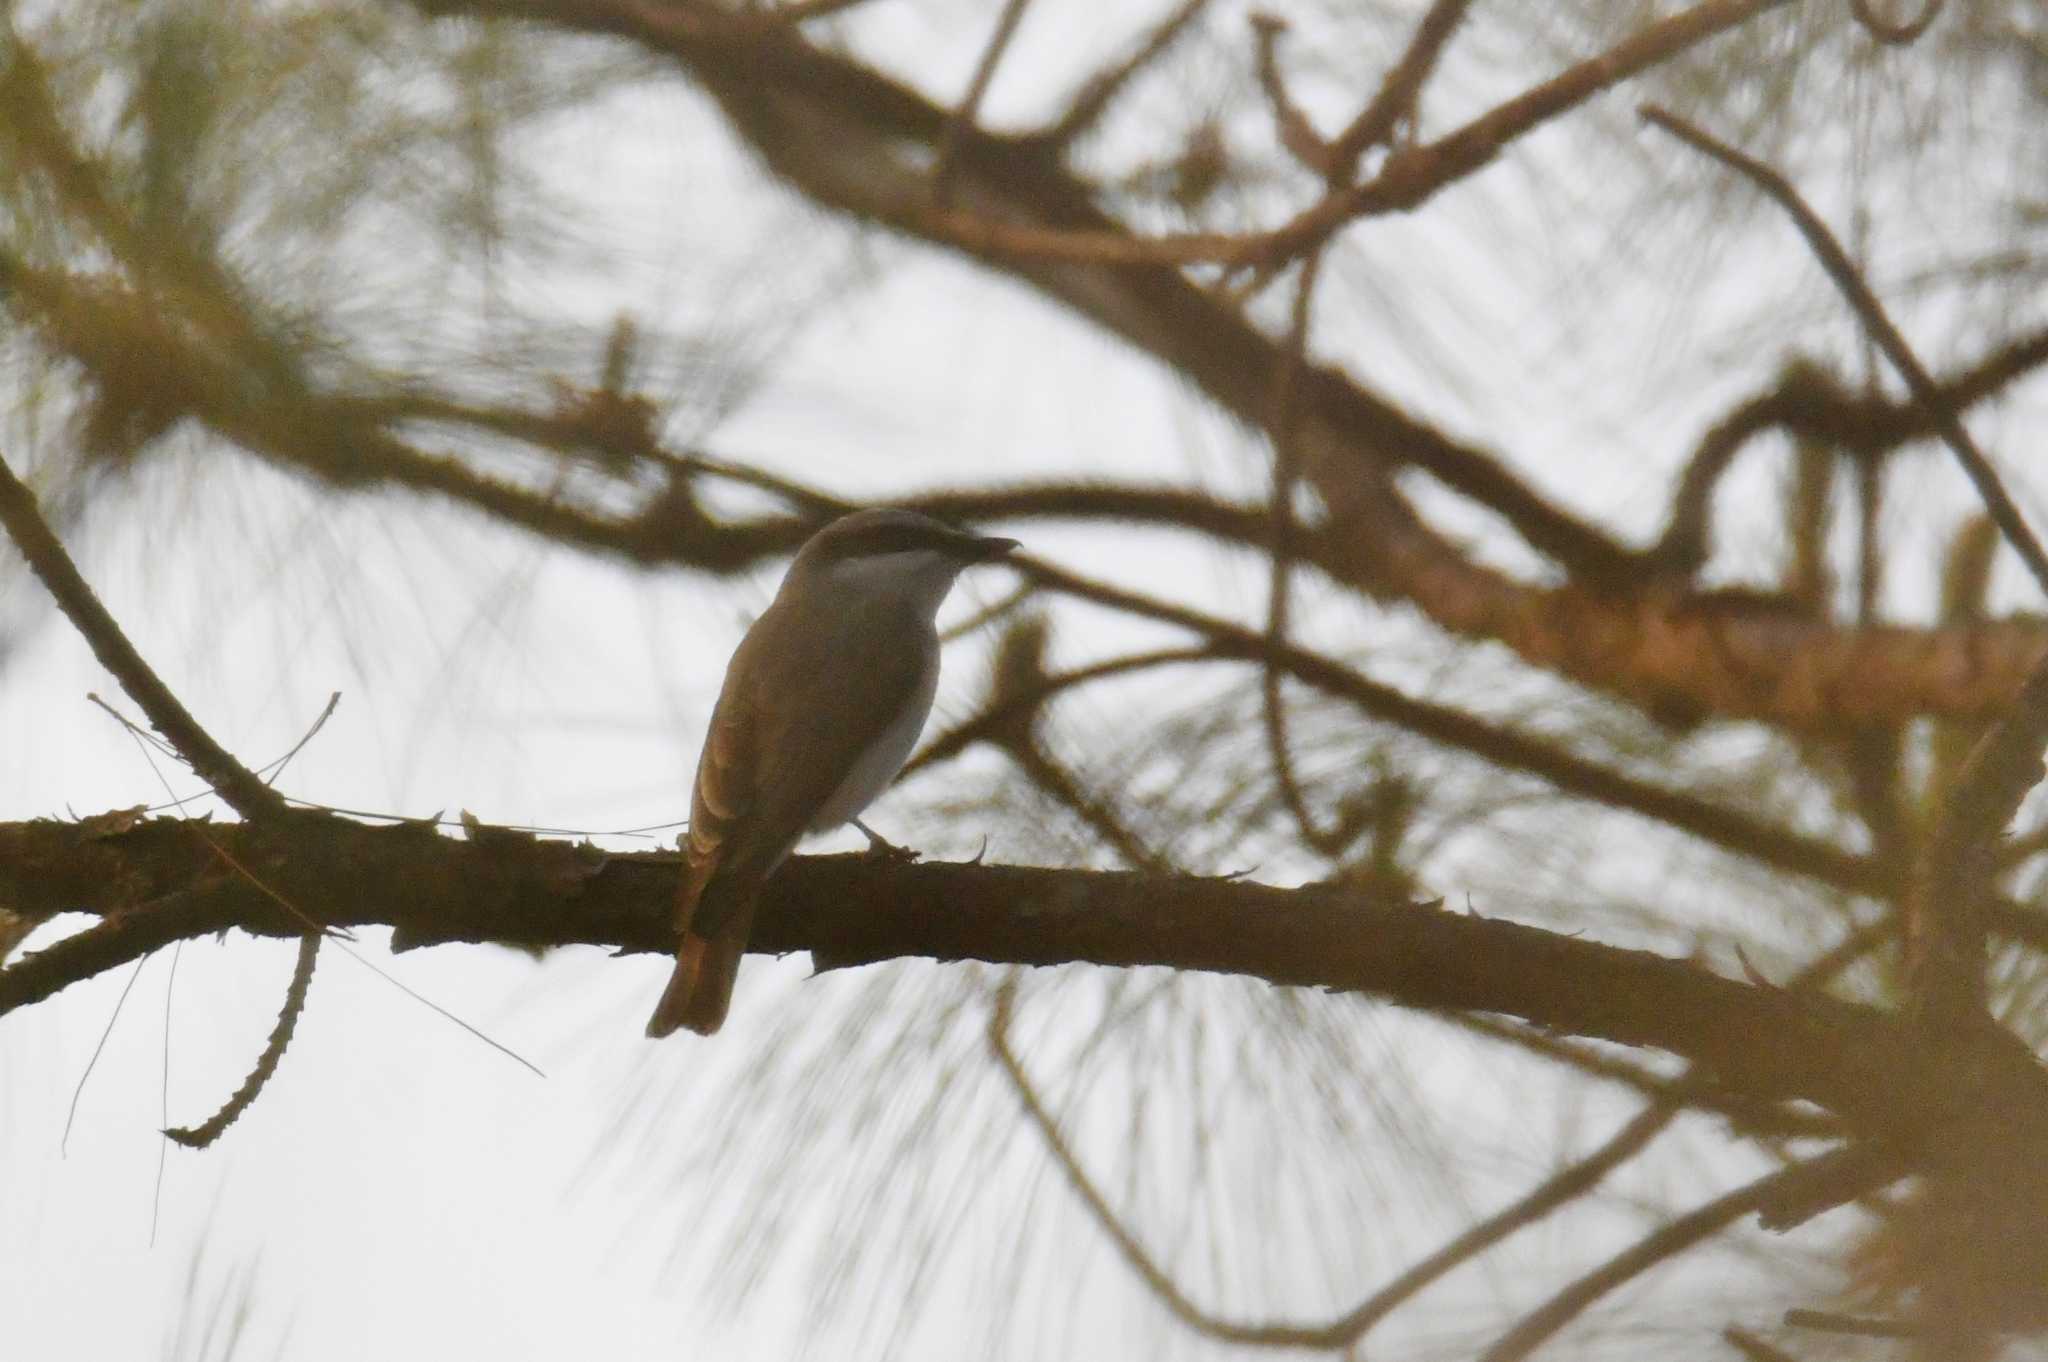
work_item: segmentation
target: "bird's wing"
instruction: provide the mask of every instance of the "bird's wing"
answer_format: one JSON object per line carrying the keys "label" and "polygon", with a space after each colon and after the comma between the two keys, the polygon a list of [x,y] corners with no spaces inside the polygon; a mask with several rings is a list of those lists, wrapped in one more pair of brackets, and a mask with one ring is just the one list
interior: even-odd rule
{"label": "bird's wing", "polygon": [[[678,929],[713,937],[787,853],[859,759],[900,714],[903,703],[917,692],[931,655],[924,648],[904,646],[901,632],[883,629],[821,630],[772,608],[761,617],[734,654],[697,769],[688,846],[688,889],[678,907]],[[778,684],[768,688],[747,680],[760,654],[768,649],[777,656]]]}

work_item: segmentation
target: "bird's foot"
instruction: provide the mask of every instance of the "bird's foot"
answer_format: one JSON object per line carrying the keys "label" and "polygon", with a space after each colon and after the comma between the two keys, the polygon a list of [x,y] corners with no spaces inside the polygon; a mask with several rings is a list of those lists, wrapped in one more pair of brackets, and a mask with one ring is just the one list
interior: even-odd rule
{"label": "bird's foot", "polygon": [[855,818],[851,824],[868,839],[869,845],[866,853],[867,858],[897,863],[906,863],[920,859],[921,853],[915,850],[893,844]]}

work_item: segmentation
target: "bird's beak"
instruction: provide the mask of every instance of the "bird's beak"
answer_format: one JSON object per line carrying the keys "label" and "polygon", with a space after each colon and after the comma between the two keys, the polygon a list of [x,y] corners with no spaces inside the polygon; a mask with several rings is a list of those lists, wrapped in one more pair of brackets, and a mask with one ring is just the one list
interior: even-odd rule
{"label": "bird's beak", "polygon": [[1019,541],[1003,537],[968,536],[968,544],[962,546],[967,550],[967,554],[973,561],[991,561],[1003,558],[1021,546]]}

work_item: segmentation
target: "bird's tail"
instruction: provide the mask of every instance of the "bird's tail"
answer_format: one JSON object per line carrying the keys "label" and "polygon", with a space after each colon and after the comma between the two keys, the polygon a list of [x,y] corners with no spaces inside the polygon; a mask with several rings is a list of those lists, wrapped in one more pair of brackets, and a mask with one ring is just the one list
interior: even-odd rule
{"label": "bird's tail", "polygon": [[727,932],[711,938],[685,932],[679,941],[676,964],[668,984],[646,1027],[647,1036],[660,1039],[683,1027],[705,1036],[717,1032],[725,1019],[745,943],[745,934]]}

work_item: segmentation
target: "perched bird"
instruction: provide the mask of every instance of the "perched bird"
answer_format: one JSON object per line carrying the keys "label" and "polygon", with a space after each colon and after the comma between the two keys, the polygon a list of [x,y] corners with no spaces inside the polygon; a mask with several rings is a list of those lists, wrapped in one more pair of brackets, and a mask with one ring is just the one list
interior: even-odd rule
{"label": "perched bird", "polygon": [[914,511],[875,509],[844,516],[814,535],[797,554],[773,602],[746,633],[729,664],[696,771],[683,882],[676,907],[677,964],[646,1029],[650,1037],[666,1036],[680,1027],[711,1035],[723,1022],[761,887],[805,833],[853,823],[879,844],[856,816],[895,778],[917,741],[935,696],[940,650],[934,617],[960,571],[1002,557],[1018,546],[1016,540],[967,534]]}

